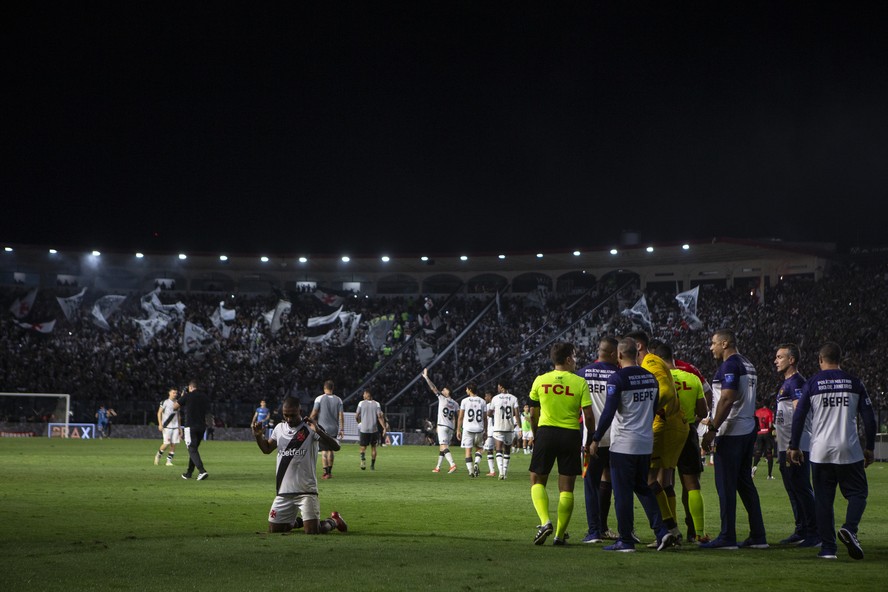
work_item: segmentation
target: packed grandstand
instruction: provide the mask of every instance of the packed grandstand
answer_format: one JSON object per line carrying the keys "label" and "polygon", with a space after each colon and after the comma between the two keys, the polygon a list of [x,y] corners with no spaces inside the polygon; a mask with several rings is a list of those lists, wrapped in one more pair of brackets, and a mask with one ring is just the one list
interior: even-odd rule
{"label": "packed grandstand", "polygon": [[[270,284],[265,293],[177,289],[161,282],[142,290],[106,290],[59,281],[50,286],[4,281],[0,296],[0,392],[71,393],[72,421],[90,421],[102,403],[118,411],[117,423],[149,424],[169,385],[180,387],[197,377],[211,393],[217,425],[245,427],[260,399],[268,399],[272,408],[288,393],[308,403],[329,378],[352,411],[360,398],[352,394],[369,387],[389,414],[402,413],[410,431],[433,413],[435,401],[418,375],[429,365],[436,384],[458,390],[471,380],[492,393],[499,381],[524,400],[534,376],[549,367],[548,346],[557,340],[577,343],[581,366],[594,358],[599,336],[622,334],[639,327],[672,344],[678,357],[695,364],[709,377],[716,368],[707,347],[712,330],[725,326],[737,329],[740,349],[759,370],[759,397],[773,397],[780,380],[773,367],[775,346],[786,341],[798,344],[803,354],[800,370],[808,376],[816,370],[816,349],[826,340],[838,341],[846,351],[843,366],[863,379],[874,402],[880,426],[886,422],[885,397],[888,373],[878,351],[888,335],[888,264],[878,259],[841,259],[818,274],[784,275],[762,291],[738,282],[700,280],[692,284],[640,282],[638,275],[611,273],[565,290],[545,283],[519,292],[502,283],[470,290],[464,284],[442,293],[369,294],[306,282],[290,287]],[[43,399],[0,399],[0,420],[8,423],[54,421],[52,404]],[[688,309],[675,296],[695,286],[696,322],[688,323]],[[646,304],[647,317],[637,315],[639,302]]]}

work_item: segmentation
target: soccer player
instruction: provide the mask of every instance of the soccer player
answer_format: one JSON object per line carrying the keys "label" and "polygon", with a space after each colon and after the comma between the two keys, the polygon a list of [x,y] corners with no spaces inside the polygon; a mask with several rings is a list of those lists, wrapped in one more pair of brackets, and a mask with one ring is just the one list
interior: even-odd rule
{"label": "soccer player", "polygon": [[[611,489],[609,463],[610,430],[605,430],[599,443],[597,457],[588,457],[584,477],[584,486],[587,528],[583,543],[595,543],[602,542],[606,529],[604,519],[607,513],[603,511],[602,505],[610,506]],[[600,340],[598,348],[598,357],[596,361],[578,370],[577,374],[585,379],[590,389],[594,419],[599,422],[604,408],[606,395],[606,384],[611,375],[619,369],[617,353],[617,340],[612,337],[605,337]],[[595,431],[595,424],[584,424],[584,430]],[[606,495],[607,501],[602,504]]]}
{"label": "soccer player", "polygon": [[288,532],[300,525],[306,534],[325,534],[335,529],[341,532],[347,532],[347,525],[336,510],[327,520],[319,521],[320,509],[318,498],[316,470],[319,442],[324,441],[328,450],[340,450],[340,443],[328,434],[317,424],[310,419],[303,419],[298,399],[289,395],[283,400],[282,413],[284,421],[275,426],[270,438],[265,439],[265,427],[256,421],[252,425],[252,432],[260,449],[265,455],[277,450],[276,473],[276,496],[269,512],[268,529],[269,533]]}
{"label": "soccer player", "polygon": [[205,480],[208,476],[203,464],[199,449],[206,427],[206,417],[210,410],[210,403],[208,395],[200,389],[197,380],[191,380],[188,385],[186,391],[174,404],[175,409],[184,408],[185,414],[184,438],[189,454],[189,462],[186,472],[182,474],[182,479],[190,479],[195,469],[199,470],[197,480]]}
{"label": "soccer player", "polygon": [[648,518],[650,526],[656,535],[658,551],[677,544],[677,538],[663,523],[656,498],[648,482],[651,452],[654,445],[653,423],[655,414],[660,405],[658,381],[654,375],[637,364],[638,354],[636,342],[631,338],[623,338],[618,342],[617,353],[620,368],[610,375],[606,383],[606,403],[588,448],[590,457],[597,458],[600,443],[608,429],[613,425],[609,452],[614,501],[620,538],[614,544],[603,547],[606,551],[635,552],[633,493],[637,496]]}
{"label": "soccer player", "polygon": [[[329,434],[336,434],[340,440],[344,437],[344,421],[343,404],[341,398],[332,393],[336,384],[331,380],[326,380],[323,386],[323,394],[318,396],[314,401],[310,419],[318,424]],[[321,441],[319,445],[322,456],[323,474],[321,478],[326,480],[332,478],[332,471],[334,460],[334,451],[327,448],[326,442]]]}
{"label": "soccer player", "polygon": [[437,434],[439,447],[439,454],[436,467],[433,472],[439,473],[444,458],[450,465],[449,473],[453,473],[458,469],[448,445],[453,437],[456,425],[456,418],[459,411],[459,404],[452,399],[450,389],[446,387],[439,391],[428,376],[428,368],[424,368],[423,375],[428,385],[438,398]]}
{"label": "soccer player", "polygon": [[757,419],[758,427],[753,455],[753,464],[751,472],[752,477],[756,475],[757,466],[763,455],[766,457],[768,469],[768,480],[774,479],[773,474],[773,462],[774,440],[772,433],[774,422],[774,414],[768,406],[767,401],[763,401],[761,406],[754,412]]}
{"label": "soccer player", "polygon": [[385,417],[378,402],[373,400],[371,390],[364,389],[363,400],[358,403],[355,419],[359,426],[360,466],[361,470],[366,470],[366,463],[365,452],[368,444],[371,448],[371,470],[375,470],[375,464],[377,456],[377,446],[380,441],[380,428],[383,439],[386,432]]}
{"label": "soccer player", "polygon": [[253,417],[251,421],[251,425],[258,422],[262,425],[267,429],[270,421],[270,409],[267,407],[266,400],[261,400],[259,407],[255,411]]}
{"label": "soccer player", "polygon": [[178,396],[178,391],[176,387],[170,387],[168,390],[168,398],[161,403],[158,409],[157,414],[158,428],[162,435],[163,441],[154,458],[154,464],[158,465],[165,449],[169,446],[170,450],[167,456],[166,462],[166,466],[173,466],[173,460],[175,453],[175,448],[180,440],[180,432],[179,413],[176,405],[176,401]]}
{"label": "soccer player", "polygon": [[[496,477],[496,471],[494,462],[495,446],[492,427],[492,422],[487,421],[487,429],[484,440],[483,449],[486,456],[489,470],[486,476],[491,477]],[[491,408],[493,393],[488,391],[484,393],[485,409],[485,416],[489,418],[489,412]]]}
{"label": "soccer player", "polygon": [[500,480],[506,480],[510,461],[510,453],[515,434],[515,428],[519,415],[519,411],[517,397],[509,393],[507,388],[500,382],[497,386],[498,394],[493,397],[488,407],[488,424],[492,426],[491,432],[496,448],[496,462]]}
{"label": "soccer player", "polygon": [[709,537],[705,534],[704,507],[700,479],[702,464],[700,452],[699,435],[696,427],[699,420],[708,416],[708,409],[704,394],[704,388],[699,378],[694,374],[676,367],[672,347],[667,344],[659,344],[654,353],[664,360],[671,372],[684,416],[690,427],[685,443],[678,460],[677,467],[682,485],[682,501],[686,517],[685,522],[688,529],[687,538],[689,542],[709,542]]}
{"label": "soccer player", "polygon": [[522,430],[523,448],[525,454],[531,454],[533,447],[533,430],[532,432],[530,417],[531,417],[529,404],[525,404],[522,414],[521,423]]}
{"label": "soccer player", "polygon": [[[465,451],[465,462],[470,477],[477,477],[480,473],[479,465],[482,457],[481,451],[484,443],[484,437],[487,426],[486,402],[475,393],[476,387],[474,383],[469,383],[466,387],[467,396],[460,403],[457,425],[457,437]],[[475,449],[474,464],[472,460],[472,449]]]}
{"label": "soccer player", "polygon": [[[714,358],[721,363],[711,383],[713,391],[713,417],[708,420],[708,432],[704,435],[702,445],[707,449],[715,442],[715,474],[716,488],[719,496],[721,523],[719,535],[711,541],[700,545],[703,549],[725,549],[732,550],[742,547],[761,549],[768,547],[759,496],[751,475],[752,455],[756,434],[754,417],[757,375],[754,366],[738,352],[735,332],[726,328],[716,331],[711,337],[710,350]],[[749,537],[738,545],[736,531],[737,497],[738,493],[747,512],[750,530]]]}
{"label": "soccer player", "polygon": [[[805,383],[794,414],[792,432],[788,454],[790,461],[797,465],[801,465],[802,453],[799,448],[806,419],[811,417],[811,442],[810,461],[812,469],[816,519],[821,545],[818,557],[825,559],[836,559],[836,536],[834,516],[834,502],[837,485],[848,503],[844,523],[838,532],[838,538],[846,547],[852,559],[863,560],[864,553],[857,536],[859,524],[867,504],[868,486],[865,470],[873,461],[876,423],[871,401],[863,384],[858,378],[840,368],[842,354],[840,346],[833,342],[826,342],[819,351],[819,371]],[[864,448],[858,439],[857,415],[861,417],[866,440]]]}
{"label": "soccer player", "polygon": [[626,335],[635,341],[638,353],[638,364],[653,374],[659,383],[659,403],[653,421],[654,440],[648,481],[660,507],[660,513],[664,523],[677,540],[682,535],[677,527],[676,500],[674,485],[675,469],[688,436],[689,427],[683,415],[672,375],[668,366],[661,358],[650,351],[648,346],[655,347],[662,342],[650,340],[645,331],[635,331]]}
{"label": "soccer player", "polygon": [[804,377],[799,373],[797,368],[800,358],[800,352],[797,345],[789,343],[778,345],[774,361],[777,372],[783,376],[784,381],[777,393],[777,411],[775,421],[776,438],[778,453],[778,464],[784,487],[788,495],[795,522],[794,533],[779,542],[783,544],[792,544],[804,547],[812,547],[820,545],[820,539],[817,533],[814,493],[811,483],[809,457],[811,442],[810,424],[805,426],[798,444],[802,456],[798,464],[787,463],[787,448],[792,434],[793,414],[805,383]]}
{"label": "soccer player", "polygon": [[[531,497],[540,521],[533,543],[542,546],[550,534],[555,533],[554,545],[565,545],[567,527],[570,521],[574,505],[574,490],[576,477],[582,473],[581,451],[583,444],[579,421],[581,411],[586,425],[593,425],[594,420],[589,387],[585,380],[575,374],[576,369],[575,348],[571,343],[554,343],[550,350],[550,358],[554,365],[554,370],[536,377],[530,392],[531,425],[535,442],[530,467]],[[559,476],[558,481],[559,496],[556,528],[553,528],[549,515],[549,501],[546,489],[548,477],[557,459]]]}

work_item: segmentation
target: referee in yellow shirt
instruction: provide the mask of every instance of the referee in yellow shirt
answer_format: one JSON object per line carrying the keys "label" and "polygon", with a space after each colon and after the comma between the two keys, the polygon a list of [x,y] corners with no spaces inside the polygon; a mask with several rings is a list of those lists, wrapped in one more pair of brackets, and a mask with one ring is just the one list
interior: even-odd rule
{"label": "referee in yellow shirt", "polygon": [[[530,467],[531,497],[540,521],[533,543],[542,546],[550,534],[555,533],[554,545],[564,545],[566,530],[572,514],[574,503],[573,492],[577,476],[582,474],[581,452],[583,447],[581,427],[579,421],[581,411],[590,437],[594,430],[594,421],[591,398],[588,383],[581,377],[575,374],[577,365],[573,343],[555,343],[550,349],[550,358],[554,365],[554,370],[536,378],[530,392],[531,429],[534,435],[534,446]],[[557,459],[559,476],[558,482],[559,494],[556,526],[554,530],[549,515],[549,502],[546,486],[548,477]]]}

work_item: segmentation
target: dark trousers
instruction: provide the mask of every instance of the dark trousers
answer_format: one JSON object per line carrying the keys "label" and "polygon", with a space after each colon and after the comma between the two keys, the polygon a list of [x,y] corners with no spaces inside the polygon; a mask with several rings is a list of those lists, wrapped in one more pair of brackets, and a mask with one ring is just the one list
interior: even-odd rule
{"label": "dark trousers", "polygon": [[656,498],[648,484],[648,474],[650,463],[650,454],[644,455],[636,455],[616,453],[610,450],[611,481],[613,490],[615,511],[617,518],[620,541],[634,546],[632,534],[634,527],[634,512],[633,493],[637,496],[648,519],[651,529],[655,532],[658,542],[667,531],[664,525]]}
{"label": "dark trousers", "polygon": [[822,549],[836,551],[836,539],[834,513],[835,494],[837,485],[848,503],[843,527],[856,534],[867,503],[868,485],[863,461],[850,464],[811,463],[815,501],[817,528],[822,544]]}
{"label": "dark trousers", "polygon": [[603,534],[600,516],[600,499],[599,488],[601,483],[603,471],[609,464],[609,448],[599,448],[597,459],[589,457],[584,478],[584,486],[586,513],[588,529],[588,533],[594,533]]}
{"label": "dark trousers", "polygon": [[191,475],[196,467],[200,473],[206,472],[200,455],[198,449],[203,438],[205,427],[185,427],[186,435],[186,443],[189,454],[189,462],[186,474]]}
{"label": "dark trousers", "polygon": [[811,467],[807,457],[808,452],[804,451],[804,459],[801,465],[786,465],[786,451],[780,451],[779,456],[779,468],[785,489],[789,499],[795,521],[795,533],[805,538],[817,535],[814,492],[811,483]]}
{"label": "dark trousers", "polygon": [[750,539],[765,539],[765,533],[760,500],[751,475],[752,456],[756,437],[755,429],[747,435],[739,436],[721,436],[716,439],[715,464],[715,478],[716,488],[719,496],[721,527],[719,538],[729,542],[737,542],[736,528],[737,500],[738,493],[747,512],[750,530]]}

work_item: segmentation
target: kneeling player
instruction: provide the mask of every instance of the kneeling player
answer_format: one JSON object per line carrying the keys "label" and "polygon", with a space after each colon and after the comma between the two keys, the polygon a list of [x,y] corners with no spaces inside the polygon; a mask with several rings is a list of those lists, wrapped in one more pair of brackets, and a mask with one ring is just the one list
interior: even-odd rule
{"label": "kneeling player", "polygon": [[283,400],[282,411],[284,421],[276,425],[269,439],[264,438],[265,427],[257,422],[253,423],[252,430],[260,449],[265,455],[277,450],[276,476],[277,488],[276,495],[269,513],[269,532],[288,532],[301,524],[306,534],[323,534],[335,529],[346,533],[347,525],[335,510],[327,520],[319,521],[320,509],[318,498],[316,470],[319,442],[323,442],[332,450],[337,451],[341,448],[338,441],[309,419],[301,416],[298,398],[288,397]]}

